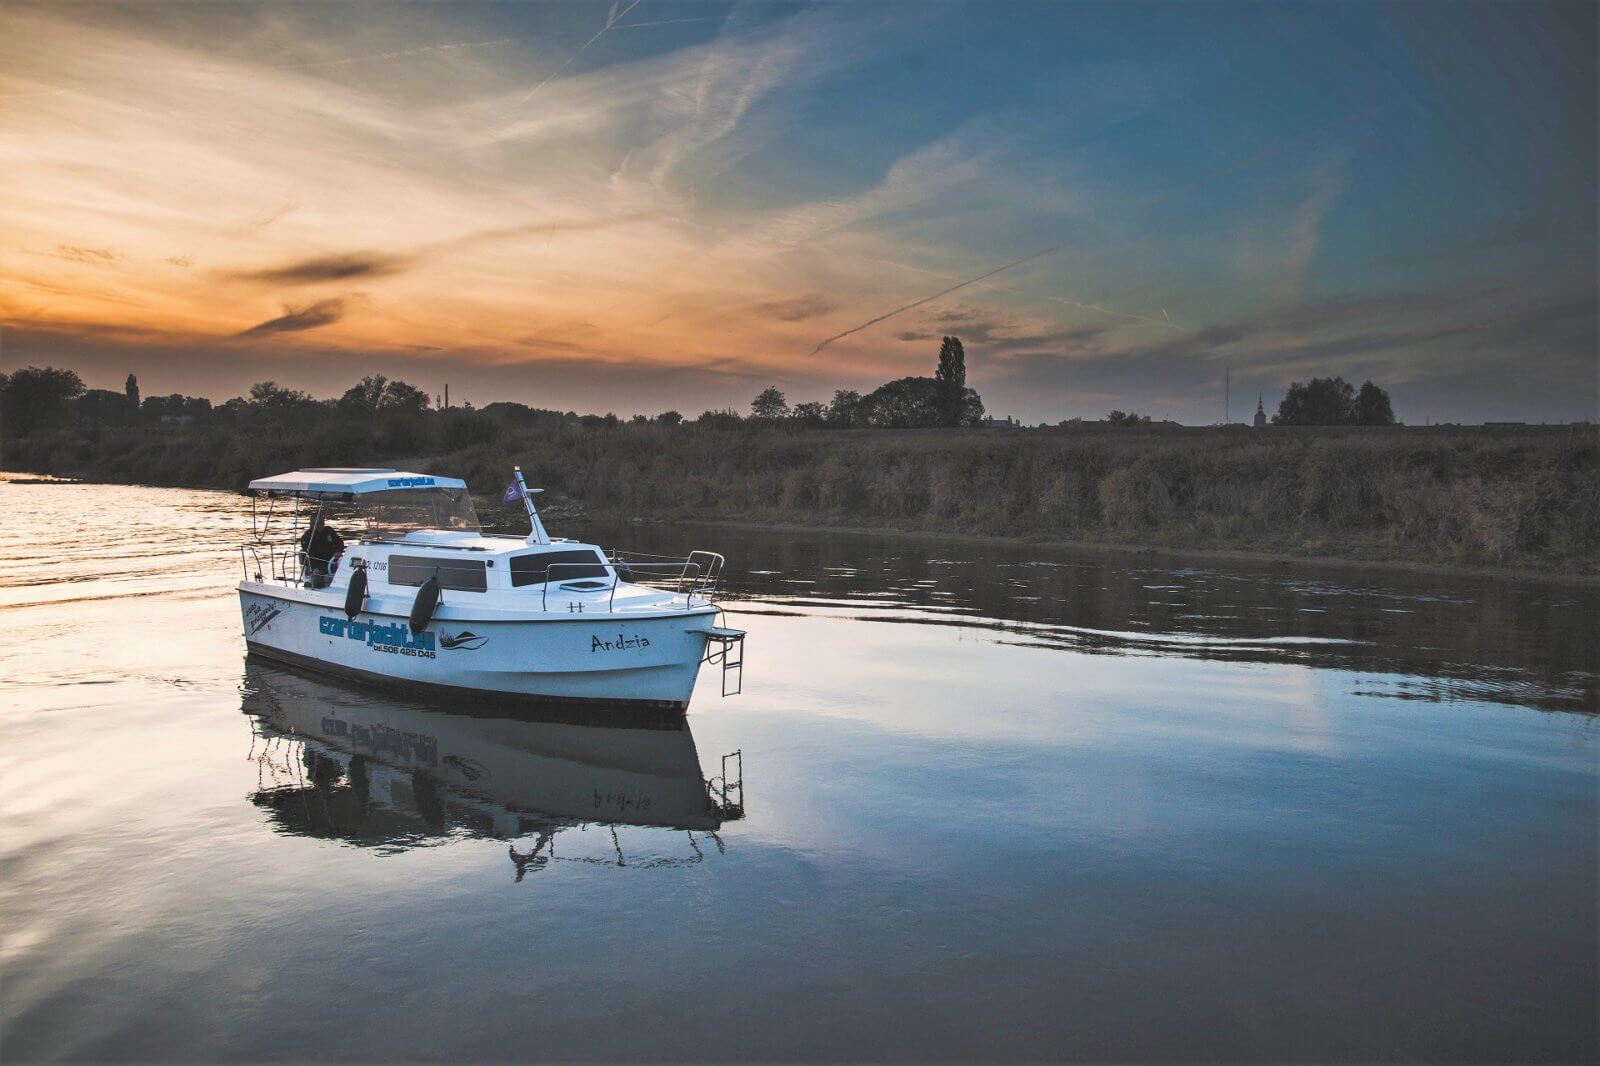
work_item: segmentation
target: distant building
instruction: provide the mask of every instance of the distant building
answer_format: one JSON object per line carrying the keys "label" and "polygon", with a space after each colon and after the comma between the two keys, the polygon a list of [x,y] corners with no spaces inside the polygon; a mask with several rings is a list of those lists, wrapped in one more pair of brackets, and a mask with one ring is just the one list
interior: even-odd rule
{"label": "distant building", "polygon": [[1261,395],[1258,393],[1258,403],[1257,410],[1253,419],[1253,426],[1256,428],[1263,428],[1267,423],[1267,417],[1264,411]]}

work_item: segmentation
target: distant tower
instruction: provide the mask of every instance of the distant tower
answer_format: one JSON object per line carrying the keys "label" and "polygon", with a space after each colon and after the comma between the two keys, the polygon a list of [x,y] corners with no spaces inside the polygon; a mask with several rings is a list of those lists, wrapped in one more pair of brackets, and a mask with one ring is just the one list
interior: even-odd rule
{"label": "distant tower", "polygon": [[1267,420],[1262,403],[1261,395],[1258,393],[1258,403],[1257,410],[1254,416],[1253,422],[1254,428],[1262,428],[1267,424]]}

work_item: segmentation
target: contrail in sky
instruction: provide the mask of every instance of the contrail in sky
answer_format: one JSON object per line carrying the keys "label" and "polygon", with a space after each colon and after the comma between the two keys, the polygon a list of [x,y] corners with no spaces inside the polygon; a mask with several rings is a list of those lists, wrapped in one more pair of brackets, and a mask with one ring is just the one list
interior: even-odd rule
{"label": "contrail in sky", "polygon": [[697,18],[681,18],[629,24],[625,26],[613,26],[617,29],[629,29],[688,23],[695,23],[713,21],[709,18],[695,17]]}
{"label": "contrail in sky", "polygon": [[[1181,330],[1181,326],[1172,320],[1163,307],[1161,319],[1149,315],[1122,310],[1095,303],[1088,303],[1064,296],[1047,296],[1048,300],[1112,316],[1122,317],[1130,320],[1166,326],[1176,330]],[[946,279],[951,279],[953,275],[881,257],[871,257],[878,261],[902,269]]]}
{"label": "contrail in sky", "polygon": [[828,338],[817,344],[810,354],[815,355],[835,341],[864,330],[885,320],[987,279],[1003,272],[1025,264],[1061,249],[1071,242],[1065,241],[992,269],[984,274],[958,283],[936,293],[909,303]]}
{"label": "contrail in sky", "polygon": [[[1354,118],[1361,112],[1354,112],[1313,126],[1261,152],[1225,167],[1219,168],[1152,197],[1143,207],[1147,211],[1166,201],[1211,181],[1243,171],[1275,156],[1304,140],[1332,126]],[[837,340],[862,331],[893,317],[1009,270],[1033,261],[1067,246],[1072,241],[1064,241],[1003,265],[926,297],[913,301],[825,339],[817,344],[810,354],[815,355]]]}
{"label": "contrail in sky", "polygon": [[1110,308],[1100,304],[1088,303],[1061,296],[1050,296],[1046,299],[1072,306],[1108,315],[1169,327],[1175,330],[1182,330],[1181,326],[1172,320],[1163,307],[1161,319],[1153,316]]}
{"label": "contrail in sky", "polygon": [[636,7],[643,0],[635,0],[619,13],[617,9],[620,0],[613,3],[604,25],[569,57],[558,69],[536,85],[518,102],[517,107],[523,106],[542,88],[561,74],[591,45]]}

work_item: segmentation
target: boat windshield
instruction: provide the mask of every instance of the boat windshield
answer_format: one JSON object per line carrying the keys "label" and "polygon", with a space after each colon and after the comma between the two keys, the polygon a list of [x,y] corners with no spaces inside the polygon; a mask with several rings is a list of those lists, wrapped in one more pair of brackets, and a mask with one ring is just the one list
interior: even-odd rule
{"label": "boat windshield", "polygon": [[465,489],[430,488],[426,489],[400,489],[360,495],[348,506],[350,513],[364,528],[364,535],[379,539],[402,536],[413,531],[429,529],[481,533],[480,525],[471,497]]}

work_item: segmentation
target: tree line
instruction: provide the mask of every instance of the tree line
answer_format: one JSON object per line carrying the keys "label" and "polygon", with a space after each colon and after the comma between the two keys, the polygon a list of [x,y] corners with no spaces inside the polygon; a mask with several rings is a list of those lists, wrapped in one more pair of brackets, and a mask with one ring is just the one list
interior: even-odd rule
{"label": "tree line", "polygon": [[1395,425],[1396,421],[1389,393],[1369,380],[1364,382],[1358,391],[1341,377],[1313,378],[1307,383],[1294,382],[1281,402],[1278,411],[1271,420],[1274,424],[1314,426],[1351,425],[1374,426]]}
{"label": "tree line", "polygon": [[[534,408],[519,403],[497,402],[476,411],[470,404],[439,410],[427,392],[404,381],[369,375],[334,399],[322,400],[270,380],[253,384],[245,395],[214,406],[209,399],[176,394],[141,397],[136,375],[128,374],[123,392],[87,388],[74,370],[28,367],[0,376],[0,416],[6,436],[18,437],[79,422],[121,426],[162,422],[238,423],[264,419],[308,426],[334,414],[371,432],[387,448],[452,450],[495,438],[501,428],[555,420],[598,428],[624,424],[616,414],[587,415]],[[945,336],[933,376],[909,376],[890,381],[863,395],[855,390],[837,389],[831,400],[791,403],[777,386],[766,387],[752,400],[748,417],[730,409],[706,411],[692,421],[674,409],[653,416],[633,415],[630,423],[713,428],[789,425],[805,428],[958,428],[993,424],[978,393],[966,385],[965,351],[959,337]],[[1271,422],[1280,425],[1393,425],[1395,421],[1389,393],[1369,380],[1357,389],[1338,376],[1292,383]],[[1150,416],[1114,410],[1104,421],[1113,426],[1150,425]]]}
{"label": "tree line", "polygon": [[[497,424],[524,424],[555,419],[592,427],[618,426],[625,421],[614,414],[588,415],[533,408],[519,403],[497,402],[476,410],[469,404],[438,411],[429,393],[408,383],[378,375],[366,376],[336,399],[318,400],[307,392],[264,380],[251,386],[247,394],[214,406],[209,399],[176,394],[141,398],[135,374],[128,375],[124,392],[86,388],[78,374],[70,369],[28,367],[0,377],[0,410],[8,437],[83,421],[112,425],[171,422],[235,423],[268,418],[280,422],[314,423],[331,414],[375,425],[394,446],[425,445],[424,419],[435,419],[436,444],[450,449],[492,438]],[[898,378],[863,396],[854,390],[837,390],[831,402],[798,403],[791,408],[781,390],[770,386],[754,399],[748,418],[730,410],[708,410],[692,421],[673,409],[654,416],[636,415],[629,421],[674,426],[687,423],[715,429],[735,424],[897,428],[972,427],[986,422],[982,399],[966,385],[965,352],[959,338],[944,337],[933,376]]]}
{"label": "tree line", "polygon": [[978,426],[988,422],[980,395],[966,385],[965,351],[959,337],[944,336],[933,377],[911,376],[889,381],[864,396],[855,390],[836,390],[831,402],[803,402],[790,406],[784,393],[774,385],[763,390],[752,401],[750,419],[770,423],[786,421],[810,427],[949,428]]}

